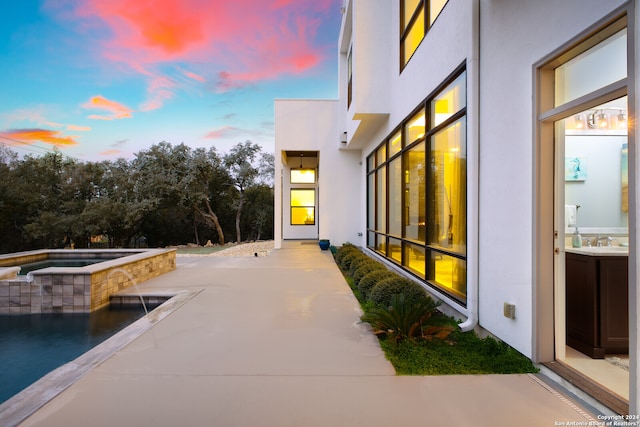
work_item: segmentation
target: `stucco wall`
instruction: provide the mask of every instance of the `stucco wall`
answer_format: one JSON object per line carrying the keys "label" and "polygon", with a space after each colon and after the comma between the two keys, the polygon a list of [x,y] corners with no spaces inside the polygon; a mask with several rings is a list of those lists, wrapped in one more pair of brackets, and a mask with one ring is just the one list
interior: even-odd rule
{"label": "stucco wall", "polygon": [[362,171],[359,151],[347,151],[339,149],[340,137],[337,100],[276,100],[275,105],[276,140],[275,147],[276,170],[275,177],[276,186],[275,203],[275,248],[281,248],[283,225],[282,209],[289,209],[282,194],[289,190],[283,186],[283,170],[288,171],[282,163],[282,152],[289,150],[319,151],[318,190],[319,201],[315,217],[319,227],[318,237],[322,239],[330,239],[332,243],[338,245],[348,241],[358,243],[358,233],[365,232],[360,223],[363,207],[358,196],[363,192],[360,182]]}
{"label": "stucco wall", "polygon": [[[533,326],[532,320],[533,284],[533,154],[534,150],[533,129],[535,118],[533,110],[533,65],[623,3],[622,1],[570,0],[560,2],[551,0],[528,1],[481,0],[480,23],[480,136],[479,281],[480,290],[479,309],[481,325],[526,355],[532,356]],[[516,304],[516,319],[507,319],[502,313],[504,301]]]}

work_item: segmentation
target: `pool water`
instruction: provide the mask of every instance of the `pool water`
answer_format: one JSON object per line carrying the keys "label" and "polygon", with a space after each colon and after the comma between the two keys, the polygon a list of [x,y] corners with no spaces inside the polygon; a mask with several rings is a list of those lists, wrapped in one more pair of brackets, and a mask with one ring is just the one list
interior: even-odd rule
{"label": "pool water", "polygon": [[0,316],[0,404],[4,402],[51,371],[75,359],[146,314],[141,306],[124,309],[107,307],[88,314],[48,314]]}
{"label": "pool water", "polygon": [[112,257],[110,258],[90,258],[68,259],[51,259],[20,265],[20,270],[19,275],[27,275],[29,272],[50,267],[83,267],[89,265],[114,259],[118,257]]}

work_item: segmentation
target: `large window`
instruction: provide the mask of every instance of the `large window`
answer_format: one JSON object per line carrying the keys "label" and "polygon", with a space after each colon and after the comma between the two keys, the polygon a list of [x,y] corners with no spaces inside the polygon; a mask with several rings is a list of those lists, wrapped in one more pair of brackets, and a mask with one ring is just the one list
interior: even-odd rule
{"label": "large window", "polygon": [[461,302],[466,304],[467,205],[466,123],[466,74],[463,70],[429,98],[388,137],[368,158],[368,246],[398,265]]}
{"label": "large window", "polygon": [[408,62],[422,41],[426,33],[442,10],[448,0],[401,0],[400,22],[401,34],[401,68],[403,68]]}
{"label": "large window", "polygon": [[290,195],[291,197],[291,225],[315,225],[315,189],[291,189]]}

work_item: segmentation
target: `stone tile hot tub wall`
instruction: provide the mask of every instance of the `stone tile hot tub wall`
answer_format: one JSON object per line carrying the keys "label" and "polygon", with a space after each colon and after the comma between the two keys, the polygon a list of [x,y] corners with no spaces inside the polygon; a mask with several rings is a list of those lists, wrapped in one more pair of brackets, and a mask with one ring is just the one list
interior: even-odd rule
{"label": "stone tile hot tub wall", "polygon": [[[176,249],[156,249],[76,250],[43,250],[0,255],[0,314],[71,313],[87,313],[108,305],[112,294],[175,269],[176,265]],[[15,266],[49,259],[108,258],[119,257],[83,267],[50,267],[31,272],[32,280],[16,275],[18,270]]]}

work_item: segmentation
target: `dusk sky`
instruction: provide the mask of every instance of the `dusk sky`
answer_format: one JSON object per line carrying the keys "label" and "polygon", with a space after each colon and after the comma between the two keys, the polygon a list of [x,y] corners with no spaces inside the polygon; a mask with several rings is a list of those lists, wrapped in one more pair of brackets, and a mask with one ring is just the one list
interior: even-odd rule
{"label": "dusk sky", "polygon": [[82,160],[94,161],[132,157],[135,153],[161,141],[198,147],[214,146],[223,154],[236,143],[251,140],[272,153],[274,145],[273,98],[337,98],[337,52],[342,0],[18,0],[2,2],[0,33],[0,141],[20,154],[42,155],[56,147],[64,154]]}

